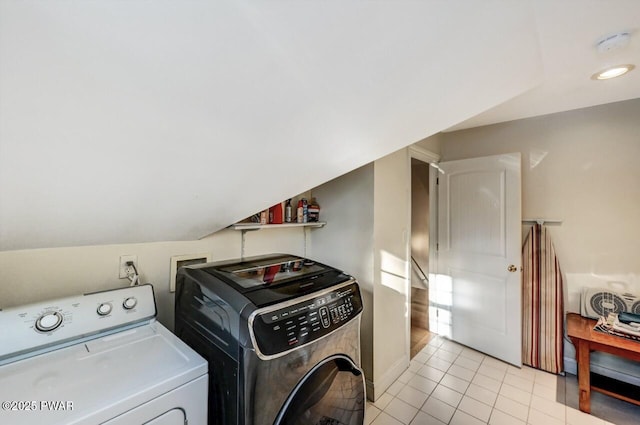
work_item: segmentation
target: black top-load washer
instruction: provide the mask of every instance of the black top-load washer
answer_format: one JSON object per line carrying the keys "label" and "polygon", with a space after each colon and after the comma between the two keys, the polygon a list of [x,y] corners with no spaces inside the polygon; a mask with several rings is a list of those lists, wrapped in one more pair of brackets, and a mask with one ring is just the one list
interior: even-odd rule
{"label": "black top-load washer", "polygon": [[224,425],[362,425],[364,420],[365,396],[364,377],[360,368],[360,320],[362,301],[356,280],[339,270],[301,257],[285,253],[191,266],[178,270],[175,311],[175,333],[209,362],[209,424]]}

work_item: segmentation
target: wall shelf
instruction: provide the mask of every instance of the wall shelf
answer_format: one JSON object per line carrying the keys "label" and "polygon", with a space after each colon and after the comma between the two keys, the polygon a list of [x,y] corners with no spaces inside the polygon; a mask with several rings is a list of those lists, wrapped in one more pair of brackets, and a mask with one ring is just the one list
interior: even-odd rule
{"label": "wall shelf", "polygon": [[241,258],[245,258],[245,246],[246,242],[245,240],[246,232],[264,229],[272,229],[295,228],[303,228],[304,240],[304,257],[306,257],[307,235],[309,228],[320,228],[326,225],[326,222],[320,222],[294,223],[272,224],[246,223],[236,223],[228,227],[231,229],[241,231],[242,236],[241,241]]}
{"label": "wall shelf", "polygon": [[272,224],[245,223],[237,223],[230,226],[232,229],[237,230],[245,231],[250,230],[257,230],[271,228],[275,229],[280,228],[304,227],[311,228],[319,228],[325,226],[327,222],[323,222],[294,223]]}

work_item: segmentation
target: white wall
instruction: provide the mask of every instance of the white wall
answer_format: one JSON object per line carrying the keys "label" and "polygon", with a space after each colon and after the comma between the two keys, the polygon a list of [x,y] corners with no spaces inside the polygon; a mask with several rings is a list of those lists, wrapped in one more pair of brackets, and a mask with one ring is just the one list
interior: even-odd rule
{"label": "white wall", "polygon": [[[0,252],[0,309],[55,298],[127,286],[130,281],[118,278],[120,255],[137,255],[139,272],[143,283],[151,282],[154,286],[158,311],[158,320],[173,330],[173,310],[174,294],[169,292],[170,270],[170,257],[176,255],[209,253],[216,260],[241,257],[241,232],[227,229],[201,240],[180,242],[162,242],[141,244],[109,245]],[[302,256],[305,250],[303,229],[298,228],[286,229],[272,229],[247,232],[245,236],[245,256],[274,252],[285,252]]]}
{"label": "white wall", "polygon": [[[640,146],[640,99],[623,102],[443,134],[441,152],[443,161],[511,152],[521,152],[523,160],[522,173],[522,218],[547,218],[564,220],[561,225],[549,227],[563,272],[566,277],[567,311],[579,311],[579,295],[583,286],[604,286],[612,282],[618,282],[619,287],[640,294],[640,262],[637,257],[640,250]],[[564,358],[570,358],[572,354],[570,346]]]}

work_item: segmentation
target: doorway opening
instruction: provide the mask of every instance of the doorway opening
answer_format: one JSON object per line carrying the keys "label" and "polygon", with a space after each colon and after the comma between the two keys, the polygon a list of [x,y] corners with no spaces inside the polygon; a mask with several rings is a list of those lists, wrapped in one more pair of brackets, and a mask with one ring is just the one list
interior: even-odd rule
{"label": "doorway opening", "polygon": [[430,212],[429,205],[429,194],[430,190],[429,179],[430,167],[428,163],[415,158],[411,158],[411,293],[410,298],[411,302],[410,329],[410,358],[412,358],[423,349],[434,336],[429,327],[429,238],[429,216]]}

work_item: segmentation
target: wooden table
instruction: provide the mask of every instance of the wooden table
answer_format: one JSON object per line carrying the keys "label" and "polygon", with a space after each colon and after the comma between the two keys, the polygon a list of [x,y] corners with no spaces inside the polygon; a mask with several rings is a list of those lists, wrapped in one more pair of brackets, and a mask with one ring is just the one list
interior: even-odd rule
{"label": "wooden table", "polygon": [[599,351],[612,354],[636,361],[640,361],[640,342],[592,330],[597,321],[582,317],[575,313],[567,313],[567,332],[576,349],[576,360],[578,365],[579,409],[587,413],[591,412],[590,399],[591,389],[625,401],[640,405],[640,401],[625,396],[590,384],[590,351]]}

